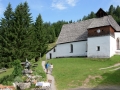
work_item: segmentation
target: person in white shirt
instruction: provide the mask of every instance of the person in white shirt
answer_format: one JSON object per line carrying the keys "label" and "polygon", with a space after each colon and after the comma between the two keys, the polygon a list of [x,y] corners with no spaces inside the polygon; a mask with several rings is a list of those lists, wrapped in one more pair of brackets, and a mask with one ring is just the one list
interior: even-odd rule
{"label": "person in white shirt", "polygon": [[52,75],[53,66],[52,62],[50,65],[50,70]]}

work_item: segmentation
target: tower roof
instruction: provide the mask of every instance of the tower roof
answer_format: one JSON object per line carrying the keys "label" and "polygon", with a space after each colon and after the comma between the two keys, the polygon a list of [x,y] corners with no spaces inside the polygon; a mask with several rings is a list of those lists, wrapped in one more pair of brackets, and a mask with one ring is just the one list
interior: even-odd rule
{"label": "tower roof", "polygon": [[103,17],[109,15],[101,8],[97,11],[96,15],[98,18]]}

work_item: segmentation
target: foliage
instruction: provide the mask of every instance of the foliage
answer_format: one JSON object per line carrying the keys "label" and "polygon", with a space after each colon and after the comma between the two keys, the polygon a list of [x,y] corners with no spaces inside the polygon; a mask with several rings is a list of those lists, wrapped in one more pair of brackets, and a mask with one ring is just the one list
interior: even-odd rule
{"label": "foliage", "polygon": [[7,75],[7,76],[2,77],[4,78],[0,78],[0,83],[6,85],[12,85],[12,84],[14,77],[11,75]]}
{"label": "foliage", "polygon": [[63,21],[56,21],[58,22],[51,24],[54,26],[55,32],[56,37],[58,37],[60,32],[63,25],[63,24],[67,24],[68,22],[61,20]]}
{"label": "foliage", "polygon": [[42,57],[46,52],[47,48],[47,41],[46,36],[46,32],[43,27],[43,23],[40,13],[36,19],[34,27],[35,25],[35,40],[34,41],[36,45],[35,46],[35,50],[37,58],[39,55],[40,57],[40,53]]}
{"label": "foliage", "polygon": [[12,66],[10,64],[6,65],[6,63],[8,63],[12,61],[13,56],[13,52],[14,48],[13,50],[13,45],[10,43],[13,42],[13,36],[12,32],[13,28],[13,16],[14,18],[12,8],[10,3],[9,2],[7,9],[6,7],[6,11],[4,13],[5,18],[2,18],[0,22],[0,43],[1,41],[0,46],[0,59],[2,63],[1,62],[0,67],[6,67],[7,68]]}
{"label": "foliage", "polygon": [[14,82],[23,82],[23,81],[22,77],[18,76],[17,75],[14,79]]}
{"label": "foliage", "polygon": [[19,76],[23,75],[22,74],[22,72],[23,68],[22,68],[20,60],[15,60],[13,63],[14,69],[12,73],[12,74],[14,77]]}

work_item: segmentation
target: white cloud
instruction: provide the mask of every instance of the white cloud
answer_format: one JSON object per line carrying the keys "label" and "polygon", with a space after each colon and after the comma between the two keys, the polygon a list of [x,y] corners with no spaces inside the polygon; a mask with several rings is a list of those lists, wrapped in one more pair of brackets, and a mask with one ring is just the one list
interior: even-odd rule
{"label": "white cloud", "polygon": [[64,4],[65,3],[59,2],[53,2],[52,5],[53,8],[56,8],[60,10],[63,10],[67,8]]}
{"label": "white cloud", "polygon": [[75,6],[78,0],[66,0],[67,4],[69,4],[71,6]]}
{"label": "white cloud", "polygon": [[52,7],[57,9],[62,10],[66,9],[71,6],[73,7],[77,5],[76,4],[78,0],[52,0]]}

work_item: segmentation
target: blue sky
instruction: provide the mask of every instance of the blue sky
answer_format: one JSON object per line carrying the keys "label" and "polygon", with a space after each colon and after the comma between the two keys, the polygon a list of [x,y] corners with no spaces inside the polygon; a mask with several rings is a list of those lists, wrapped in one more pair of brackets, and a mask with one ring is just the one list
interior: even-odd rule
{"label": "blue sky", "polygon": [[108,10],[110,5],[114,5],[116,7],[118,5],[120,5],[120,0],[0,0],[0,18],[3,17],[3,12],[5,11],[8,4],[10,2],[12,6],[13,10],[17,7],[16,6],[22,2],[22,3],[26,1],[27,1],[30,8],[30,12],[32,13],[33,20],[35,21],[37,16],[39,15],[37,14],[41,14],[42,18],[44,22],[48,22],[50,21],[51,23],[56,22],[59,20],[63,20],[68,21],[73,20],[71,21],[76,21],[83,18],[84,15],[88,15],[91,11],[97,12],[98,9],[101,8],[105,10],[106,11]]}

